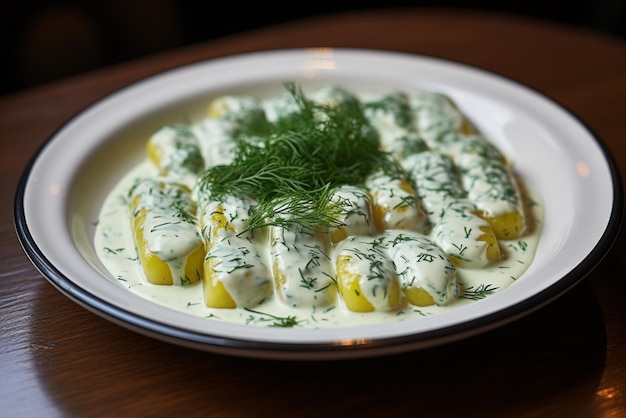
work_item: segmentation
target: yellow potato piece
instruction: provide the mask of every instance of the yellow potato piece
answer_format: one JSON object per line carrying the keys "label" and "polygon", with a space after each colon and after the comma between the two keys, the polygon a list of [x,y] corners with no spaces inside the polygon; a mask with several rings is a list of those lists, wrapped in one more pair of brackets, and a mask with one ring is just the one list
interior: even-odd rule
{"label": "yellow potato piece", "polygon": [[414,288],[408,288],[403,290],[409,302],[414,305],[423,307],[428,306],[436,304],[433,298],[427,291],[420,287],[416,287]]}
{"label": "yellow potato piece", "polygon": [[500,249],[497,238],[493,230],[487,227],[480,227],[484,234],[480,236],[477,240],[487,242],[486,257],[491,261],[497,261],[501,259],[501,254]]}
{"label": "yellow potato piece", "polygon": [[185,276],[191,280],[191,282],[197,282],[203,278],[203,270],[202,266],[204,261],[205,251],[204,245],[200,245],[198,248],[189,254],[186,261],[184,270]]}
{"label": "yellow potato piece", "polygon": [[133,230],[137,249],[143,271],[148,282],[158,285],[172,285],[173,281],[171,271],[169,265],[163,261],[156,255],[149,250],[144,235],[144,231],[143,224],[148,210],[142,208],[137,215],[133,219]]}
{"label": "yellow potato piece", "polygon": [[210,221],[209,225],[204,226],[210,228],[208,232],[206,233],[206,237],[208,240],[206,244],[208,248],[212,242],[217,242],[224,233],[235,233],[234,228],[230,224],[224,212],[222,211],[216,211],[211,213],[209,217]]}
{"label": "yellow potato piece", "polygon": [[370,235],[372,232],[373,217],[372,212],[372,198],[369,192],[363,187],[349,186],[345,185],[336,189],[333,199],[340,200],[345,204],[344,211],[336,218],[342,224],[329,229],[329,235],[330,243],[337,244],[352,235]]}
{"label": "yellow potato piece", "polygon": [[181,183],[182,178],[189,177],[189,186],[193,185],[193,180],[205,167],[205,162],[200,148],[200,144],[197,138],[190,129],[182,125],[169,125],[163,127],[149,138],[146,145],[146,151],[148,159],[157,169],[160,176],[168,177],[175,182]]}
{"label": "yellow potato piece", "polygon": [[384,184],[374,183],[371,191],[373,204],[372,214],[375,231],[382,232],[389,229],[406,229],[421,232],[424,228],[424,222],[426,214],[420,202],[414,189],[411,185],[407,178],[403,177],[399,179],[390,178]]}
{"label": "yellow potato piece", "polygon": [[202,235],[205,243],[203,293],[205,305],[211,308],[221,308],[254,307],[272,294],[272,284],[269,272],[257,248],[256,243],[251,240],[252,232],[242,232],[246,225],[246,220],[235,214],[244,210],[247,204],[245,200],[227,198],[224,202],[210,201],[203,206],[200,219],[202,230]]}
{"label": "yellow potato piece", "polygon": [[494,234],[498,239],[509,240],[518,238],[523,233],[525,226],[525,221],[523,216],[518,212],[510,212],[505,214],[491,217],[487,216],[482,216],[492,226]]}
{"label": "yellow potato piece", "polygon": [[[220,262],[215,258],[209,258],[204,261],[203,267],[204,271],[203,291],[205,306],[213,308],[236,308],[235,302],[224,286],[223,282],[219,281],[214,270],[215,265]],[[225,214],[222,205],[218,205],[218,210],[213,211],[208,217],[209,223],[203,226],[210,229],[205,234],[205,244],[207,251],[211,248],[212,244],[217,242],[223,237],[225,233],[234,233],[234,229],[230,224]]]}
{"label": "yellow potato piece", "polygon": [[374,311],[374,307],[363,294],[359,283],[361,276],[350,271],[349,267],[353,257],[349,255],[341,255],[336,258],[337,278],[337,283],[339,291],[346,306],[350,310],[356,312],[370,312]]}
{"label": "yellow potato piece", "polygon": [[[484,233],[477,238],[476,237],[476,241],[481,241],[486,242],[487,246],[485,250],[485,256],[490,262],[494,262],[502,259],[502,254],[499,245],[498,241],[492,229],[488,227],[480,227],[480,230]],[[448,255],[455,266],[461,266],[465,264],[464,260],[462,260],[453,253]]]}
{"label": "yellow potato piece", "polygon": [[286,276],[283,270],[280,268],[280,264],[278,260],[275,260],[272,266],[273,275],[275,284],[277,291],[283,287],[285,286],[286,280]]}
{"label": "yellow potato piece", "polygon": [[389,207],[377,204],[374,204],[373,209],[373,218],[376,231],[383,231],[387,229],[386,226],[387,223],[386,220],[389,216]]}
{"label": "yellow potato piece", "polygon": [[332,260],[327,254],[330,243],[328,234],[320,232],[316,233],[303,232],[293,228],[278,226],[271,226],[269,232],[269,261],[272,265],[272,269],[276,294],[282,303],[291,307],[314,307],[325,308],[333,305],[337,294],[334,282],[334,268]]}
{"label": "yellow potato piece", "polygon": [[203,283],[203,291],[205,306],[213,308],[236,308],[237,305],[224,286],[223,282],[217,280],[216,275],[212,269],[217,261],[214,257],[209,259],[204,262],[204,271],[205,271]]}
{"label": "yellow potato piece", "polygon": [[333,245],[342,241],[348,237],[348,235],[345,228],[343,227],[338,227],[340,228],[335,228],[330,231],[330,240]]}
{"label": "yellow potato piece", "polygon": [[[353,263],[362,262],[363,260],[349,254],[339,254],[336,258],[337,284],[338,290],[347,308],[354,312],[372,312],[376,310],[375,306],[369,301],[361,287],[361,281],[364,276],[356,272],[351,268]],[[394,272],[393,277],[389,277],[384,290],[387,294],[387,304],[389,309],[395,309],[400,306],[402,292],[397,277]]]}
{"label": "yellow potato piece", "polygon": [[[140,192],[132,198],[131,205],[131,225],[136,248],[142,269],[148,282],[157,285],[189,284],[194,283],[202,279],[203,273],[204,245],[198,238],[197,246],[183,256],[179,256],[169,262],[164,260],[150,250],[146,237],[145,224],[150,211],[157,209],[148,205],[142,207],[142,196]],[[157,183],[153,187],[163,189],[170,187],[180,187]],[[186,190],[181,186],[180,190]]]}
{"label": "yellow potato piece", "polygon": [[156,167],[160,167],[161,163],[161,160],[163,156],[163,149],[155,144],[154,142],[148,140],[146,148],[147,155],[149,159]]}

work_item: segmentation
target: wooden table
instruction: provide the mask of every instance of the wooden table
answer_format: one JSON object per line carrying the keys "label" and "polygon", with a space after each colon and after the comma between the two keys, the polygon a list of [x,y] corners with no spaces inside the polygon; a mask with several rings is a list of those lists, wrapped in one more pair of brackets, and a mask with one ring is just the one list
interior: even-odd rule
{"label": "wooden table", "polygon": [[491,332],[437,348],[383,358],[332,362],[284,362],[235,358],[178,347],[139,335],[98,317],[64,297],[37,272],[21,250],[13,228],[12,205],[19,176],[31,156],[62,123],[89,104],[112,91],[144,77],[186,63],[254,50],[312,46],[360,47],[396,50],[445,58],[481,67],[521,82],[548,95],[571,110],[599,136],[614,155],[622,173],[626,173],[626,42],[603,34],[514,16],[447,10],[410,9],[395,11],[367,11],[334,15],[280,25],[187,47],[0,98],[0,189],[2,193],[0,212],[0,411],[1,417],[72,416],[336,417],[473,416],[626,417],[626,233],[622,232],[604,260],[585,280],[561,298],[529,316]]}

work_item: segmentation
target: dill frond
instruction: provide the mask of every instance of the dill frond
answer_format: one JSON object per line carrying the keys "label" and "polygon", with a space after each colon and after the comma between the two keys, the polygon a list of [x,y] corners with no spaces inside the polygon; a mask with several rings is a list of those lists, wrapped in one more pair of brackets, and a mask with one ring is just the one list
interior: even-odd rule
{"label": "dill frond", "polygon": [[359,103],[355,102],[344,106],[327,106],[308,100],[295,84],[285,84],[299,107],[299,111],[262,126],[255,124],[249,126],[243,125],[234,139],[236,146],[232,164],[211,167],[201,175],[199,191],[218,200],[229,194],[253,199],[258,205],[252,212],[248,230],[263,226],[296,224],[307,230],[336,226],[339,213],[344,209],[342,204],[332,200],[332,188],[348,184],[357,185],[362,184],[367,176],[375,170],[389,169],[392,163],[388,155],[380,150],[378,133],[368,122]]}

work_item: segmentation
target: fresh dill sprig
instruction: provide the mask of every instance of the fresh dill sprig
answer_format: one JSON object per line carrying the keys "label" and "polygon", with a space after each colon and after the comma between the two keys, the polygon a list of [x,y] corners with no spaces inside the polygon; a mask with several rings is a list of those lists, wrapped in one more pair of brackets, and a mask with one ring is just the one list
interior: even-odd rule
{"label": "fresh dill sprig", "polygon": [[175,196],[170,205],[170,207],[174,212],[174,216],[180,219],[184,222],[192,224],[196,223],[196,217],[191,213],[192,208],[190,207],[189,203],[184,200],[182,196],[182,192],[179,191]]}
{"label": "fresh dill sprig", "polygon": [[494,293],[498,288],[494,287],[490,284],[482,284],[475,288],[473,286],[466,289],[463,295],[463,298],[473,300],[478,300],[483,299],[488,296]]}
{"label": "fresh dill sprig", "polygon": [[322,227],[338,227],[343,225],[339,218],[346,205],[346,200],[332,200],[333,190],[325,185],[322,189],[310,191],[300,191],[290,196],[281,195],[265,201],[251,208],[249,215],[248,227],[243,232],[263,226],[277,226],[288,227],[292,225],[297,225],[304,231],[315,231]]}
{"label": "fresh dill sprig", "polygon": [[233,138],[235,143],[234,158],[231,164],[214,166],[205,171],[200,179],[199,192],[219,201],[229,194],[252,199],[259,204],[252,212],[248,230],[268,225],[297,224],[305,230],[336,226],[338,216],[344,208],[345,204],[332,199],[332,190],[339,186],[349,184],[355,185],[362,184],[367,176],[375,170],[388,170],[393,162],[386,153],[380,150],[378,133],[369,123],[358,101],[342,105],[325,105],[308,100],[295,84],[285,84],[300,109],[283,117],[274,123],[242,125]]}
{"label": "fresh dill sprig", "polygon": [[270,319],[262,319],[262,321],[274,321],[268,326],[273,327],[277,327],[288,328],[296,326],[301,322],[293,315],[289,315],[285,317],[281,317],[267,313],[262,312],[258,311],[248,308],[243,308],[247,311],[259,315],[264,316]]}

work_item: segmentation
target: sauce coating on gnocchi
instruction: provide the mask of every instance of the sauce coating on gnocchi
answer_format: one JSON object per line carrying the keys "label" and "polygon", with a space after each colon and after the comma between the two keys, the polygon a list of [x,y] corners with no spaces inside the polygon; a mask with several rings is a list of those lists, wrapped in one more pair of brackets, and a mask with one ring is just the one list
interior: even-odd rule
{"label": "sauce coating on gnocchi", "polygon": [[284,91],[268,98],[230,94],[211,99],[201,121],[164,126],[147,139],[145,160],[125,176],[104,202],[94,238],[99,256],[114,278],[131,290],[158,303],[192,314],[240,323],[269,326],[328,327],[396,321],[433,314],[479,300],[515,282],[532,263],[543,215],[539,198],[518,179],[509,160],[474,127],[448,95],[430,91],[396,91],[362,96],[339,86],[327,86],[305,94],[297,85],[287,83]]}

